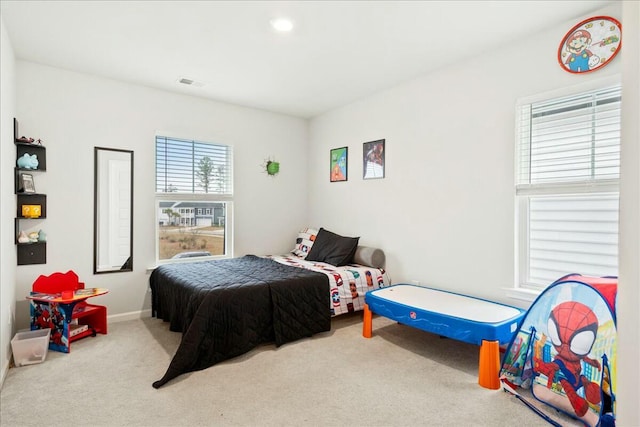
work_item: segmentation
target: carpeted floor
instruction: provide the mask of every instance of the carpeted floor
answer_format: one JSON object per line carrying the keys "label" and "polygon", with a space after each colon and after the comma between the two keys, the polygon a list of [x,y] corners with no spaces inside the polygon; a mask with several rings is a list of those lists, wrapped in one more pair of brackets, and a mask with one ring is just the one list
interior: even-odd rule
{"label": "carpeted floor", "polygon": [[[477,383],[478,348],[458,341],[445,339],[378,317],[374,317],[374,338],[362,338],[361,313],[333,318],[332,331],[282,346],[265,345],[238,358],[177,378],[160,389],[151,388],[152,382],[162,377],[180,341],[180,334],[170,332],[166,323],[152,318],[109,324],[109,334],[74,342],[70,354],[49,351],[46,361],[40,364],[10,369],[0,394],[0,426],[35,426],[50,425],[83,426],[405,426],[548,426],[545,422],[508,393],[481,388]],[[564,425],[582,425],[550,410],[546,410]]]}

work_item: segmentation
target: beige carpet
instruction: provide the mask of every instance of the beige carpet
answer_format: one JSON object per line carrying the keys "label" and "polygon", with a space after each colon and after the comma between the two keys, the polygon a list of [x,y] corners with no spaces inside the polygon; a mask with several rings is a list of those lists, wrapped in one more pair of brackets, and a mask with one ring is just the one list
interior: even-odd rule
{"label": "beige carpet", "polygon": [[[546,422],[506,392],[487,390],[477,385],[478,347],[445,339],[378,317],[374,317],[374,338],[366,339],[361,337],[361,313],[333,318],[332,331],[282,346],[265,345],[238,358],[177,378],[158,390],[152,388],[152,382],[162,377],[179,343],[180,334],[170,332],[166,323],[156,319],[145,319],[110,324],[109,334],[74,342],[70,354],[49,351],[46,361],[40,364],[10,369],[0,394],[0,426],[13,426],[284,426],[548,426]],[[582,425],[548,410],[564,425]]]}

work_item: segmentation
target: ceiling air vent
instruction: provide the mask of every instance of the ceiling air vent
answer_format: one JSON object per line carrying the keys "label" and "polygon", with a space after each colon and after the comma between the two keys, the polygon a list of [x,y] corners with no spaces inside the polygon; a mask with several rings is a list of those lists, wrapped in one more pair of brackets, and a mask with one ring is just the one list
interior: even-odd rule
{"label": "ceiling air vent", "polygon": [[182,84],[198,87],[200,87],[204,86],[204,83],[196,81],[192,79],[182,77],[177,81]]}

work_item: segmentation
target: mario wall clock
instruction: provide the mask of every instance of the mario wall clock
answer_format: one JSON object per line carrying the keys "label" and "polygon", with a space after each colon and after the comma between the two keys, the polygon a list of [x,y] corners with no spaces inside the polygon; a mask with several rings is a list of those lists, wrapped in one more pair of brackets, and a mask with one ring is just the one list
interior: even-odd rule
{"label": "mario wall clock", "polygon": [[608,64],[617,55],[621,47],[621,24],[614,18],[607,16],[596,16],[581,22],[568,31],[561,42],[558,51],[558,60],[563,69],[571,73],[582,73],[594,71]]}

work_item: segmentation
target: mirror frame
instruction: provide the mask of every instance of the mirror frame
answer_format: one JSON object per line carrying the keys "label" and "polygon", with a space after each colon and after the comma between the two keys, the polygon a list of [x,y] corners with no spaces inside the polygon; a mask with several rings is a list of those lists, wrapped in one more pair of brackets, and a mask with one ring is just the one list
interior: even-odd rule
{"label": "mirror frame", "polygon": [[[94,239],[93,250],[93,270],[94,274],[100,274],[122,272],[129,272],[133,271],[133,193],[134,187],[133,183],[134,167],[134,151],[128,150],[95,146],[94,149],[94,226],[93,235]],[[130,161],[130,181],[129,179],[130,192],[129,205],[130,203],[129,234],[129,257],[123,265],[119,268],[98,270],[98,265],[99,229],[98,217],[99,201],[99,180],[100,176],[99,171],[100,166],[99,153],[102,151],[107,151],[124,153],[129,155]]]}

